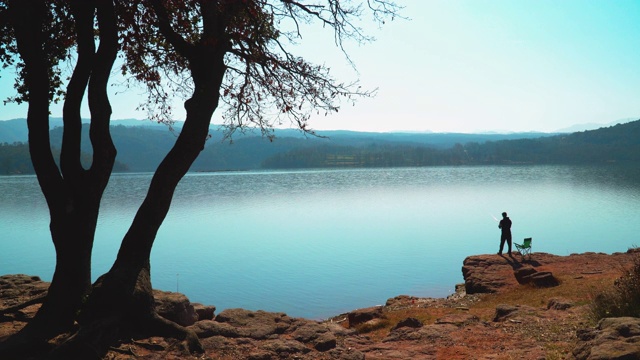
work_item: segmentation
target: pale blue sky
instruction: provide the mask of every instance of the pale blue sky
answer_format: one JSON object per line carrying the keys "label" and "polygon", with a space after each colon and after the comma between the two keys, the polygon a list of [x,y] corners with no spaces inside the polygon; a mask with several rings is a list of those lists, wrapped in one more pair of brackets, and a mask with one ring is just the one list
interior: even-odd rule
{"label": "pale blue sky", "polygon": [[[364,46],[347,43],[347,49],[357,67],[359,79],[366,88],[379,88],[376,98],[361,100],[354,105],[344,104],[339,114],[313,118],[311,124],[314,129],[342,129],[372,131],[396,131],[400,130],[445,132],[508,131],[551,131],[581,123],[608,123],[621,119],[640,118],[640,1],[636,0],[426,0],[397,0],[406,7],[402,13],[411,19],[390,21],[380,29],[366,21],[377,41]],[[332,35],[321,30],[304,36],[300,53],[331,66],[337,77],[347,80],[357,77],[340,52],[331,47]],[[112,97],[115,118],[145,118],[145,113],[135,112],[138,90]],[[0,109],[0,120],[26,116],[26,106],[6,105]],[[12,75],[9,69],[3,69],[0,81],[0,98],[11,95]],[[61,116],[61,106],[53,107],[53,116]],[[183,112],[176,112],[176,118],[184,118]],[[216,112],[213,122],[220,116]]]}

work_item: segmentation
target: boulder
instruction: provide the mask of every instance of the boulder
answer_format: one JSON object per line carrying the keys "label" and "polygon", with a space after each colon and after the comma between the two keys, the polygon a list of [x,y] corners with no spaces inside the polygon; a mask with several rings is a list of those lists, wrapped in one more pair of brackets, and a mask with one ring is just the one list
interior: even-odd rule
{"label": "boulder", "polygon": [[301,342],[310,344],[317,350],[322,352],[330,350],[336,347],[337,341],[335,334],[330,331],[330,327],[323,324],[310,321],[307,321],[297,328],[290,334],[294,339]]}
{"label": "boulder", "polygon": [[198,303],[192,303],[194,309],[198,316],[198,320],[211,320],[215,317],[215,313],[216,307],[214,306],[209,306]]}
{"label": "boulder", "polygon": [[380,306],[373,307],[355,310],[347,314],[350,328],[351,327],[368,322],[374,319],[378,319],[383,317],[383,308],[384,307]]}
{"label": "boulder", "polygon": [[513,265],[503,257],[494,255],[478,255],[468,257],[464,260],[462,269],[463,277],[465,281],[465,294],[488,293],[495,293],[501,288],[510,285],[517,285],[513,273]]}
{"label": "boulder", "polygon": [[534,286],[543,288],[546,287],[551,287],[558,286],[559,284],[558,280],[554,277],[552,273],[547,271],[542,272],[537,272],[530,275],[525,276],[524,279],[529,282],[533,284]]}
{"label": "boulder", "polygon": [[553,298],[549,300],[547,305],[547,309],[556,310],[566,310],[572,307],[573,305],[571,302],[565,299],[559,298]]}
{"label": "boulder", "polygon": [[324,333],[314,340],[313,343],[314,349],[321,352],[325,352],[330,350],[336,348],[337,343],[337,339],[333,334],[329,333]]}
{"label": "boulder", "polygon": [[513,317],[519,310],[519,306],[516,306],[504,304],[501,304],[496,307],[495,314],[493,320],[495,322],[503,321],[510,317]]}
{"label": "boulder", "polygon": [[422,327],[423,323],[418,319],[410,317],[400,321],[391,331],[393,331],[403,327],[418,328]]}
{"label": "boulder", "polygon": [[595,329],[578,331],[577,335],[579,340],[577,345],[573,351],[574,357],[578,360],[589,360],[596,359],[601,360],[640,359],[640,319],[631,317],[621,317],[619,318],[606,318],[601,320]]}
{"label": "boulder", "polygon": [[193,325],[188,328],[193,330],[199,338],[204,339],[216,336],[220,336],[228,338],[237,338],[242,337],[245,335],[242,330],[233,326],[228,324],[210,320],[202,320],[197,322]]}
{"label": "boulder", "polygon": [[185,326],[193,325],[198,319],[198,315],[187,297],[183,294],[175,292],[169,292],[158,290],[153,290],[156,310],[159,315],[180,325]]}
{"label": "boulder", "polygon": [[528,266],[524,266],[522,267],[514,270],[514,275],[519,284],[525,284],[530,282],[531,281],[529,277],[527,276],[529,276],[536,273],[538,271],[533,268],[534,267]]}
{"label": "boulder", "polygon": [[283,333],[289,329],[294,320],[283,313],[275,313],[263,311],[253,311],[242,309],[228,309],[223,311],[215,318],[215,322],[224,323],[229,325],[238,329],[242,337],[246,337],[259,340],[273,337]]}

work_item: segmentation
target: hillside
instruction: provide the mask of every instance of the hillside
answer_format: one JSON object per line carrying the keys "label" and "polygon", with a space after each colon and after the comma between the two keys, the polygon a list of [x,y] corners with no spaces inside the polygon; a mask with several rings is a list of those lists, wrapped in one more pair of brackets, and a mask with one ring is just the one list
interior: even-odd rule
{"label": "hillside", "polygon": [[448,148],[437,147],[425,143],[372,141],[358,145],[346,143],[325,143],[310,147],[294,149],[286,153],[277,154],[265,160],[263,168],[313,168],[358,167],[427,166],[450,165],[544,164],[570,164],[637,163],[640,159],[640,120],[595,130],[569,134],[512,139],[488,140],[481,142],[469,138],[467,142],[450,143]]}
{"label": "hillside", "polygon": [[[411,133],[374,133],[343,131],[328,131],[319,133],[319,137],[307,135],[295,130],[274,130],[275,140],[271,141],[257,132],[235,133],[231,140],[225,140],[222,131],[212,126],[206,147],[193,165],[190,171],[212,171],[295,168],[378,167],[456,165],[515,164],[572,164],[633,163],[640,161],[640,120],[599,129],[569,134],[552,134],[530,133],[497,134]],[[180,130],[178,123],[172,131],[167,126],[135,120],[113,121],[112,136],[118,151],[116,171],[148,172],[154,170],[172,146]],[[24,119],[0,121],[0,132],[6,140],[10,137],[16,141],[0,142],[0,174],[32,173],[27,147],[22,143],[26,141],[26,125]],[[60,149],[62,136],[61,119],[52,119],[51,141],[54,149]],[[88,138],[88,127],[84,125],[82,147],[87,164],[92,154]]]}
{"label": "hillside", "polygon": [[[478,142],[525,138],[532,138],[553,135],[553,134],[533,132],[502,134],[475,134],[453,133],[382,133],[333,130],[331,131],[319,131],[318,135],[340,142],[344,142],[353,145],[359,145],[373,141],[396,142],[406,143],[427,144],[434,147],[443,148],[449,147],[456,143]],[[28,137],[26,119],[14,119],[10,120],[0,121],[0,143],[26,142]],[[160,124],[145,120],[123,119],[111,121],[112,126],[137,127],[162,131],[170,131],[166,125]],[[289,138],[304,139],[309,137],[294,129],[274,129],[274,135],[278,138]],[[211,141],[222,141],[223,134],[216,125],[212,125],[210,129]],[[233,138],[237,139],[253,137],[260,137],[259,131],[249,131],[245,134],[235,133]],[[50,130],[63,126],[62,118],[50,118]],[[176,122],[173,127],[178,131],[181,126],[181,122]]]}
{"label": "hillside", "polygon": [[635,163],[640,161],[640,119],[632,122],[599,129],[563,135],[558,135],[546,138],[494,142],[483,144],[467,144],[464,148],[476,163],[512,163],[555,164],[618,163]]}

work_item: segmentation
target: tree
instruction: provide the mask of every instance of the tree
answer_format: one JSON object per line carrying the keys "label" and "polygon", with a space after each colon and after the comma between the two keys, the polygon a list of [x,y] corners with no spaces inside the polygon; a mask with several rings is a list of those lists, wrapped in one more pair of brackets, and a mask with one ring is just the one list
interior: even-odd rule
{"label": "tree", "polygon": [[[336,45],[344,50],[343,41],[350,37],[361,43],[370,40],[355,22],[367,12],[378,21],[396,14],[398,6],[384,0],[370,0],[365,3],[334,0],[318,0],[306,3],[289,0],[151,0],[116,1],[110,0],[37,1],[9,0],[0,3],[0,27],[10,23],[13,37],[3,37],[3,61],[12,62],[11,54],[19,54],[22,61],[22,100],[29,102],[29,143],[35,170],[50,209],[52,237],[56,245],[57,267],[48,297],[33,323],[20,339],[26,342],[46,338],[68,329],[74,319],[80,323],[79,331],[56,353],[62,356],[88,357],[102,354],[116,337],[130,336],[131,332],[187,338],[191,350],[199,350],[199,342],[193,333],[158,316],[153,307],[149,258],[155,237],[170,207],[174,190],[204,146],[214,111],[222,104],[228,134],[251,125],[258,127],[269,137],[272,124],[290,120],[303,131],[312,133],[307,124],[312,111],[337,112],[341,102],[373,94],[359,88],[357,83],[341,83],[332,78],[326,66],[311,64],[293,54],[290,44],[300,39],[302,22],[318,21],[324,26],[333,29]],[[90,257],[100,200],[113,166],[115,151],[109,135],[110,106],[106,93],[107,80],[118,50],[118,38],[123,61],[122,72],[145,85],[149,95],[148,108],[157,121],[170,121],[169,95],[176,92],[189,95],[185,103],[186,119],[175,144],[155,171],[146,197],[124,238],[113,267],[90,287]],[[59,87],[58,62],[68,59],[70,49],[77,53],[77,61],[67,88],[63,115],[65,128],[60,169],[55,166],[48,145],[47,119],[49,103]],[[94,161],[87,171],[79,163],[80,104],[88,85],[91,113],[91,139],[94,149]],[[60,26],[68,36],[57,37],[46,29],[53,24]],[[94,30],[98,29],[100,45],[95,51]],[[93,344],[89,354],[77,344]],[[58,314],[49,309],[66,308],[66,312]],[[75,271],[73,280],[61,277]],[[81,310],[77,319],[71,311]],[[10,22],[1,14],[9,14]],[[94,13],[98,28],[94,29]]]}
{"label": "tree", "polygon": [[[51,233],[56,252],[56,267],[48,295],[34,320],[20,334],[18,342],[29,343],[34,339],[46,339],[71,329],[76,314],[91,285],[91,252],[101,197],[109,178],[116,154],[108,129],[111,111],[106,92],[107,81],[117,53],[117,31],[113,3],[109,1],[36,1],[13,0],[0,3],[0,17],[3,30],[1,57],[5,64],[14,62],[15,53],[20,56],[17,102],[29,101],[27,120],[29,131],[29,149],[35,172],[49,208]],[[48,121],[49,103],[62,95],[59,63],[69,58],[68,52],[74,41],[77,54],[76,66],[67,86],[64,110],[64,130],[59,169],[51,152]],[[87,88],[91,115],[91,138],[94,150],[93,164],[88,170],[83,169],[80,160],[80,104]],[[93,35],[96,8],[100,33],[100,46],[96,51]]]}

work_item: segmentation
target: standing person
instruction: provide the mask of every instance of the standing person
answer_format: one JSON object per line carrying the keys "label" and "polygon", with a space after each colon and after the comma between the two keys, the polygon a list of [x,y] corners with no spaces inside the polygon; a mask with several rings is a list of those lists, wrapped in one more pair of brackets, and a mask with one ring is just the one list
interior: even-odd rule
{"label": "standing person", "polygon": [[500,248],[498,254],[501,255],[502,253],[505,241],[507,241],[508,247],[508,253],[511,257],[512,243],[512,239],[511,228],[512,222],[505,211],[502,214],[503,219],[499,222],[499,226],[498,226],[501,230]]}

